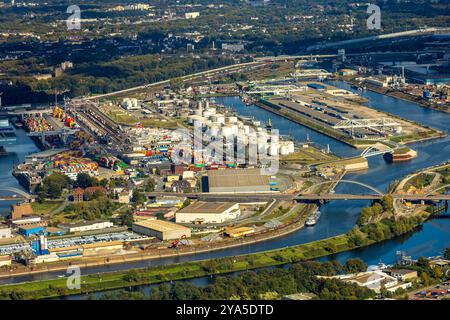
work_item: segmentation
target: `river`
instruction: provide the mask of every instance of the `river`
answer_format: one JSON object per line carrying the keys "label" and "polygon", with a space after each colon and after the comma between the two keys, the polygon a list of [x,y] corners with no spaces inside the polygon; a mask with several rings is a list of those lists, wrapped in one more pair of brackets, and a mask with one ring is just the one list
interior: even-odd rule
{"label": "river", "polygon": [[[5,144],[5,148],[8,153],[6,156],[0,156],[0,188],[5,187],[13,187],[23,189],[12,174],[12,170],[18,163],[23,162],[26,156],[31,153],[39,152],[40,150],[26,133],[24,130],[18,129],[16,132],[17,139],[15,143]],[[11,205],[17,201],[12,200],[10,201],[0,201],[0,216],[5,216],[10,213]]]}
{"label": "river", "polygon": [[[83,274],[88,274],[142,267],[146,267],[179,262],[245,254],[300,244],[333,236],[347,232],[354,226],[361,209],[370,204],[370,201],[332,201],[321,207],[322,215],[317,225],[311,228],[305,228],[283,237],[245,246],[189,256],[168,258],[116,265],[96,267],[82,270]],[[369,265],[376,264],[381,260],[385,263],[393,263],[396,258],[396,251],[401,250],[416,258],[420,256],[429,256],[441,254],[444,249],[450,245],[450,219],[435,219],[425,223],[420,230],[408,235],[362,249],[335,255],[331,258],[343,261],[352,257],[359,257],[366,261]],[[391,182],[419,169],[444,162],[449,159],[450,151],[450,138],[440,139],[411,145],[419,154],[417,158],[409,162],[403,163],[389,164],[385,162],[382,156],[378,156],[369,158],[370,169],[366,171],[347,174],[346,179],[358,181],[367,183],[385,192]],[[296,140],[305,141],[307,134],[315,142],[323,146],[330,145],[331,151],[340,156],[352,156],[358,154],[358,150],[331,138],[325,136],[291,121],[254,106],[245,106],[238,97],[222,97],[216,98],[217,102],[233,108],[241,115],[253,116],[259,120],[266,121],[271,118],[274,128],[279,129],[281,134],[291,134]],[[446,130],[450,124],[450,115],[436,111],[423,108],[415,104],[368,91],[361,94],[369,100],[369,105],[373,108],[401,116],[441,130]],[[65,272],[52,272],[49,273],[5,279],[1,279],[0,283],[9,283],[54,278]],[[367,192],[362,187],[340,183],[336,189],[336,193],[346,193]],[[16,186],[15,178],[10,178],[10,171],[0,173],[0,180],[7,179]],[[348,84],[340,83],[330,83],[353,91]],[[0,165],[11,168],[11,159],[5,160],[10,163],[5,165],[1,158]],[[24,149],[30,148],[26,138]],[[18,143],[14,148],[22,148]],[[26,154],[30,151],[24,151],[22,155]]]}

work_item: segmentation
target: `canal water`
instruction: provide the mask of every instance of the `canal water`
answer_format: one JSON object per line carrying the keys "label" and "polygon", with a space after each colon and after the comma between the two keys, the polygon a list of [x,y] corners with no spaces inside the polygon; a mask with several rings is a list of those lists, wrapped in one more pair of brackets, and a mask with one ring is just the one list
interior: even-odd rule
{"label": "canal water", "polygon": [[[347,232],[353,228],[362,208],[371,204],[369,201],[332,201],[321,207],[322,216],[316,226],[299,230],[289,235],[259,243],[245,246],[189,256],[152,260],[118,265],[104,266],[86,269],[81,272],[86,274],[160,265],[193,260],[198,260],[245,254],[300,244],[333,236]],[[356,257],[364,259],[369,265],[376,264],[381,260],[385,263],[395,262],[397,250],[401,250],[416,258],[420,256],[429,256],[441,254],[444,249],[450,245],[450,220],[442,219],[436,219],[428,222],[418,231],[402,237],[358,250],[335,255],[332,259],[343,261],[349,258]],[[380,155],[369,159],[370,170],[345,175],[347,179],[367,183],[383,191],[387,190],[391,182],[419,169],[446,161],[450,158],[450,138],[413,144],[413,148],[418,151],[419,155],[416,159],[406,163],[387,164]],[[264,122],[271,118],[274,128],[279,129],[282,135],[292,135],[296,140],[305,141],[308,134],[312,141],[323,146],[330,145],[331,151],[340,156],[353,156],[358,154],[358,150],[340,142],[311,130],[291,121],[254,106],[247,106],[237,97],[223,97],[215,98],[217,102],[233,108],[241,115],[252,116]],[[450,115],[435,111],[422,108],[416,104],[367,91],[361,94],[369,99],[369,105],[373,108],[385,111],[446,131],[450,124]],[[52,272],[44,274],[5,279],[0,280],[0,284],[54,278],[65,272]],[[347,193],[368,192],[361,187],[342,183],[336,187],[336,193]],[[1,177],[5,179],[10,179],[10,170],[0,173]],[[352,90],[346,83],[331,83],[340,87]],[[25,149],[30,148],[29,144],[25,141]],[[27,150],[21,154],[28,154]],[[21,145],[15,146],[20,149]]]}
{"label": "canal water", "polygon": [[[17,139],[15,143],[5,145],[5,148],[9,155],[4,156],[0,156],[0,189],[3,188],[13,187],[23,189],[12,174],[13,167],[24,161],[25,157],[26,156],[31,153],[40,152],[38,148],[24,130],[18,129],[16,132]],[[0,216],[5,216],[10,213],[11,205],[18,201],[10,200],[12,201],[0,201]],[[1,195],[11,195],[11,194],[2,192]]]}

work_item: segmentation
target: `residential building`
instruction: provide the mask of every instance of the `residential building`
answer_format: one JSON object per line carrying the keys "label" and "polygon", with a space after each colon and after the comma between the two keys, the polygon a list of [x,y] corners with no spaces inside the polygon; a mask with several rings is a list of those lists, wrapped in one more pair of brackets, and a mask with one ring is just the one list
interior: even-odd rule
{"label": "residential building", "polygon": [[119,203],[126,204],[130,203],[130,201],[132,197],[132,190],[128,189],[123,189],[118,195],[118,201]]}
{"label": "residential building", "polygon": [[84,189],[78,187],[78,188],[75,189],[73,193],[73,200],[74,202],[78,202],[83,201]]}

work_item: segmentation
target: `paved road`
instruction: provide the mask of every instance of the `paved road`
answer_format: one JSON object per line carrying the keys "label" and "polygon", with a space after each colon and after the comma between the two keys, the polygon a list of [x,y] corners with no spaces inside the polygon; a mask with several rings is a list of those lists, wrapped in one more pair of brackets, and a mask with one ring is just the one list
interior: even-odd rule
{"label": "paved road", "polygon": [[[158,192],[151,192],[146,195],[150,197],[165,196],[170,195],[191,198],[195,198],[200,200],[219,201],[252,201],[272,199],[287,200],[335,200],[374,200],[381,199],[384,195],[376,195],[372,194],[364,195],[340,194],[299,194],[267,193],[247,193],[225,194],[203,193],[180,193]],[[419,200],[450,200],[450,195],[446,194],[429,196],[421,195],[393,194],[392,195],[394,199]]]}

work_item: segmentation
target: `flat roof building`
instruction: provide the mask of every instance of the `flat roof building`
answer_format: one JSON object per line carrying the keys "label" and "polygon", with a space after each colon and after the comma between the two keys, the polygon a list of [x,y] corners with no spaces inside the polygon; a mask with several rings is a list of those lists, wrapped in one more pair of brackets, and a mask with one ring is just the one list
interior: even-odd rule
{"label": "flat roof building", "polygon": [[261,169],[257,168],[252,169],[238,169],[212,170],[208,171],[206,186],[210,193],[243,193],[266,192],[270,192],[269,177],[270,176],[261,174]]}
{"label": "flat roof building", "polygon": [[111,222],[107,221],[87,221],[89,222],[69,223],[64,223],[57,226],[59,227],[67,232],[71,233],[74,232],[81,232],[110,228],[114,226],[115,225]]}
{"label": "flat roof building", "polygon": [[146,235],[151,237],[155,237],[161,240],[171,240],[178,239],[184,236],[188,238],[191,236],[191,229],[175,223],[162,220],[145,220],[143,221],[135,222],[132,226],[132,230],[137,233]]}
{"label": "flat roof building", "polygon": [[19,234],[20,234],[26,237],[29,237],[34,235],[43,234],[45,230],[45,227],[43,226],[38,226],[28,225],[26,226],[20,226],[18,230]]}
{"label": "flat roof building", "polygon": [[176,223],[222,223],[228,220],[236,219],[241,213],[238,203],[230,202],[208,202],[198,201],[182,209],[176,213]]}
{"label": "flat roof building", "polygon": [[4,238],[8,238],[12,237],[12,233],[11,228],[5,225],[0,225],[0,239]]}
{"label": "flat roof building", "polygon": [[343,281],[347,282],[356,283],[357,285],[366,287],[375,291],[375,292],[379,292],[383,285],[388,291],[392,288],[397,288],[398,284],[398,280],[396,278],[389,275],[381,271],[371,271],[363,272],[355,274],[351,274],[334,276],[330,278],[337,278]]}

